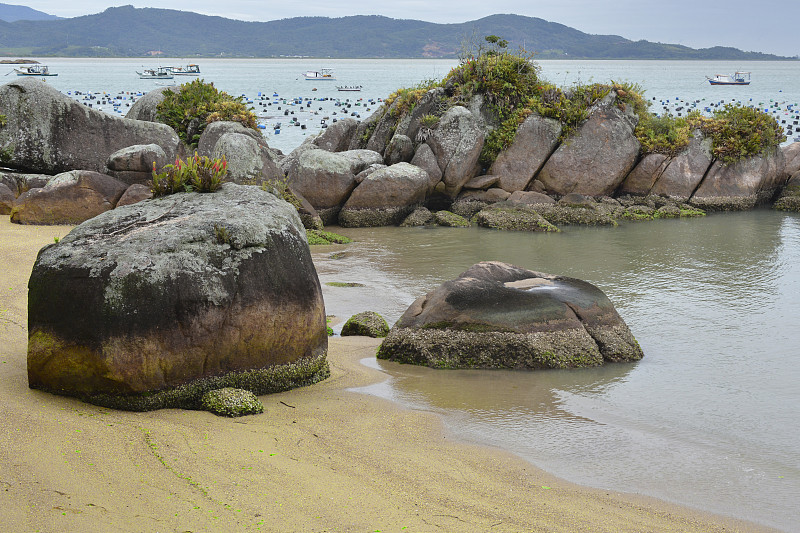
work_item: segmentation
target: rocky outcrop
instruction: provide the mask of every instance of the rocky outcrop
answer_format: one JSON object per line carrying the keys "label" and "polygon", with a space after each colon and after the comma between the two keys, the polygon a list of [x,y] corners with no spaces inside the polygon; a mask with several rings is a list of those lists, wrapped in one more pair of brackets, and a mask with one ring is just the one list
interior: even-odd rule
{"label": "rocky outcrop", "polygon": [[474,217],[479,226],[494,229],[514,231],[547,232],[559,232],[558,228],[549,222],[532,207],[523,205],[511,205],[503,202],[491,205],[480,210]]}
{"label": "rocky outcrop", "polygon": [[640,144],[634,135],[634,129],[639,120],[631,106],[623,105],[624,110],[611,102],[613,98],[608,97],[591,109],[589,118],[583,123],[569,141],[561,144],[550,157],[536,177],[549,192],[561,195],[575,192],[590,196],[612,195],[634,166],[639,154]]}
{"label": "rocky outcrop", "polygon": [[605,294],[594,285],[578,279],[533,272],[500,262],[483,262],[475,265],[454,280],[446,282],[413,303],[393,327],[378,351],[379,358],[439,368],[495,368],[530,369],[596,366],[607,362],[634,361],[642,358],[642,351],[627,326]]}
{"label": "rocky outcrop", "polygon": [[75,170],[87,170],[105,173],[108,156],[121,149],[133,145],[156,144],[164,150],[169,161],[175,158],[179,143],[178,135],[167,125],[116,117],[87,107],[37,79],[23,79],[0,86],[0,108],[7,117],[7,123],[0,131],[0,158],[5,166],[25,171],[52,174]]}
{"label": "rocky outcrop", "polygon": [[452,198],[456,197],[465,183],[478,174],[480,169],[478,163],[485,136],[483,131],[474,115],[464,107],[457,106],[448,110],[441,118],[431,137],[427,140],[437,160],[438,166],[442,172],[442,180],[445,186],[445,194]]}
{"label": "rocky outcrop", "polygon": [[442,172],[438,165],[437,159],[429,145],[425,144],[421,144],[417,149],[410,163],[421,168],[426,171],[429,177],[429,193],[433,192],[434,188],[441,182],[442,176]]}
{"label": "rocky outcrop", "polygon": [[687,201],[695,191],[705,176],[713,161],[711,150],[712,143],[711,139],[702,136],[698,130],[693,136],[687,149],[670,160],[666,168],[656,178],[655,183],[650,190],[649,194],[659,195],[679,201]]}
{"label": "rocky outcrop", "polygon": [[331,152],[340,152],[348,150],[351,142],[358,128],[358,121],[351,118],[347,118],[338,121],[328,126],[322,134],[313,139],[312,143],[324,150]]}
{"label": "rocky outcrop", "polygon": [[168,87],[159,87],[148,92],[137,100],[130,108],[125,117],[129,119],[136,120],[154,122],[159,122],[157,115],[157,107],[164,99],[164,92],[171,89]]}
{"label": "rocky outcrop", "polygon": [[167,155],[161,147],[155,144],[129,146],[117,151],[110,155],[106,165],[109,175],[127,184],[145,184],[151,180],[153,169],[159,170],[171,161],[167,161]]}
{"label": "rocky outcrop", "polygon": [[117,202],[129,186],[110,176],[90,171],[72,171],[57,175],[50,180],[45,187],[32,189],[19,196],[14,203],[11,213],[11,221],[15,223],[38,225],[78,224],[114,208]]}
{"label": "rocky outcrop", "polygon": [[784,166],[783,154],[780,150],[776,150],[767,156],[747,158],[731,165],[724,165],[718,161],[714,163],[701,183],[690,199],[690,204],[705,210],[740,210],[749,209],[760,203],[772,198],[779,189]]}
{"label": "rocky outcrop", "polygon": [[649,195],[655,184],[663,174],[665,170],[673,159],[666,155],[658,153],[652,153],[644,156],[625,179],[618,192],[622,195],[631,194],[629,195],[644,196]]}
{"label": "rocky outcrop", "polygon": [[199,408],[202,395],[209,390],[232,386],[262,394],[314,382],[327,376],[327,337],[322,293],[302,226],[294,208],[259,188],[226,183],[215,193],[180,193],[116,209],[78,226],[56,244],[45,247],[38,256],[29,283],[28,379],[30,387],[67,395],[115,408],[145,410],[166,407]]}
{"label": "rocky outcrop", "polygon": [[428,188],[428,174],[421,169],[407,163],[400,163],[376,171],[371,174],[355,188],[339,214],[339,224],[345,227],[396,225],[403,221],[405,217],[424,201]]}
{"label": "rocky outcrop", "polygon": [[488,173],[499,177],[498,186],[507,191],[512,192],[525,190],[530,182],[557,147],[562,129],[560,123],[553,119],[546,118],[533,114],[526,118],[518,128],[512,144],[509,148],[500,153],[490,168]]}
{"label": "rocky outcrop", "polygon": [[127,205],[131,205],[153,197],[153,194],[149,186],[141,184],[133,184],[128,187],[117,202],[115,207],[121,207]]}
{"label": "rocky outcrop", "polygon": [[407,136],[399,134],[395,134],[387,146],[384,155],[384,161],[387,166],[402,162],[409,162],[413,157],[415,152],[412,140]]}
{"label": "rocky outcrop", "polygon": [[44,187],[53,176],[42,174],[32,174],[13,172],[4,172],[0,171],[0,182],[6,185],[16,197],[31,189]]}
{"label": "rocky outcrop", "polygon": [[217,141],[211,153],[211,159],[227,159],[227,179],[236,183],[245,184],[254,184],[259,185],[265,182],[269,183],[283,180],[284,174],[273,160],[265,143],[260,143],[247,134],[235,133],[225,133]]}
{"label": "rocky outcrop", "polygon": [[800,212],[800,170],[797,170],[789,180],[781,192],[780,196],[773,207],[778,210],[791,211]]}

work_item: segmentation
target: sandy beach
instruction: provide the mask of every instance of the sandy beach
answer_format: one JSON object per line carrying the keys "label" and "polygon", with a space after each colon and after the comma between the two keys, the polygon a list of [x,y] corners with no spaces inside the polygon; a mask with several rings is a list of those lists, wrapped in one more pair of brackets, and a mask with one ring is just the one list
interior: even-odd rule
{"label": "sandy beach", "polygon": [[773,531],[750,524],[699,512],[644,497],[581,487],[560,480],[503,451],[453,441],[434,414],[405,410],[388,401],[348,390],[384,379],[382,372],[362,365],[359,360],[373,356],[379,342],[365,338],[332,338],[329,351],[331,378],[314,386],[260,398],[266,407],[262,415],[227,420],[206,412],[168,410],[140,413],[115,411],[28,389],[26,369],[27,280],[40,247],[69,232],[69,226],[12,226],[4,216],[0,224],[0,379],[4,431],[0,435],[0,512],[3,531],[98,532],[274,531],[279,532],[414,532],[455,531],[530,532],[537,531],[690,532]]}

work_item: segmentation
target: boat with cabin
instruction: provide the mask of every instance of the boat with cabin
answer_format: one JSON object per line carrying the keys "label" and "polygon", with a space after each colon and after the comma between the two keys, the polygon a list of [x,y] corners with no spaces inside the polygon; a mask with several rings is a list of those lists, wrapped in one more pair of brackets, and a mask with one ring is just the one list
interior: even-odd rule
{"label": "boat with cabin", "polygon": [[199,65],[195,64],[189,64],[185,66],[175,67],[166,67],[173,75],[186,76],[199,76],[200,72]]}
{"label": "boat with cabin", "polygon": [[34,65],[23,66],[14,69],[18,76],[56,76],[59,74],[50,72],[48,66],[44,65],[36,64],[32,64]]}
{"label": "boat with cabin", "polygon": [[306,71],[303,75],[306,80],[315,81],[334,81],[335,79],[334,72],[332,68],[321,68],[320,71]]}
{"label": "boat with cabin", "polygon": [[751,80],[750,79],[751,72],[738,71],[731,75],[716,74],[713,78],[706,77],[711,85],[749,85]]}
{"label": "boat with cabin", "polygon": [[159,67],[155,69],[145,69],[141,72],[137,71],[140,79],[155,79],[159,80],[164,79],[173,79],[174,77],[168,67]]}

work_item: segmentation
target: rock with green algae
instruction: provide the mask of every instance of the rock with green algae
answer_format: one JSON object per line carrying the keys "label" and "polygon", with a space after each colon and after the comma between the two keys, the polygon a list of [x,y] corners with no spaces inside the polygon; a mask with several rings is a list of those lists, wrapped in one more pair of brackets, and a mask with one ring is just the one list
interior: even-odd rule
{"label": "rock with green algae", "polygon": [[365,336],[375,338],[379,338],[386,337],[389,331],[389,327],[385,319],[378,313],[371,311],[366,311],[352,316],[344,325],[341,332],[341,336]]}
{"label": "rock with green algae", "polygon": [[469,221],[465,218],[450,211],[443,210],[434,213],[434,218],[437,225],[449,227],[470,227],[471,225]]}
{"label": "rock with green algae", "polygon": [[475,215],[475,220],[479,226],[495,229],[517,231],[548,232],[557,232],[560,230],[544,218],[534,209],[529,206],[515,205],[495,204],[482,210]]}
{"label": "rock with green algae", "polygon": [[[121,409],[145,410],[169,407],[198,408],[203,392],[222,387],[243,388],[262,395],[323,380],[329,373],[326,360],[327,340],[322,293],[301,223],[293,207],[259,188],[227,183],[211,194],[181,193],[111,210],[78,226],[57,243],[46,246],[39,253],[29,281],[28,381],[31,388],[78,397],[89,402]],[[226,239],[219,240],[220,228],[225,230]]]}
{"label": "rock with green algae", "polygon": [[446,282],[413,303],[393,327],[378,351],[378,358],[439,368],[497,368],[530,369],[596,366],[608,361],[618,362],[642,359],[642,351],[625,323],[606,296],[599,288],[582,280],[530,271],[500,262],[482,262],[473,266],[456,279]]}
{"label": "rock with green algae", "polygon": [[255,394],[248,390],[227,387],[227,388],[211,390],[203,395],[201,401],[203,409],[219,416],[232,417],[237,417],[261,413],[265,410],[263,405]]}

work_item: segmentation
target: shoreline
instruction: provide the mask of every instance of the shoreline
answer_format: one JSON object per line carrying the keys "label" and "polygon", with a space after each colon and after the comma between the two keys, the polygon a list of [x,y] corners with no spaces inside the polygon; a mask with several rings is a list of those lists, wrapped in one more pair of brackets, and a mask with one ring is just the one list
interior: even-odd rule
{"label": "shoreline", "polygon": [[12,226],[7,218],[0,223],[0,337],[6,348],[0,360],[6,429],[0,440],[0,498],[5,522],[10,530],[75,531],[100,530],[133,531],[177,530],[256,531],[484,531],[776,531],[765,527],[688,508],[647,497],[582,487],[559,479],[506,451],[458,441],[448,434],[437,414],[408,410],[391,401],[348,390],[386,379],[382,371],[360,364],[362,358],[374,356],[379,340],[356,337],[332,338],[328,349],[332,377],[313,386],[261,397],[265,414],[228,420],[205,412],[167,409],[142,413],[115,411],[28,389],[26,371],[27,279],[39,248],[68,233],[70,226]]}

